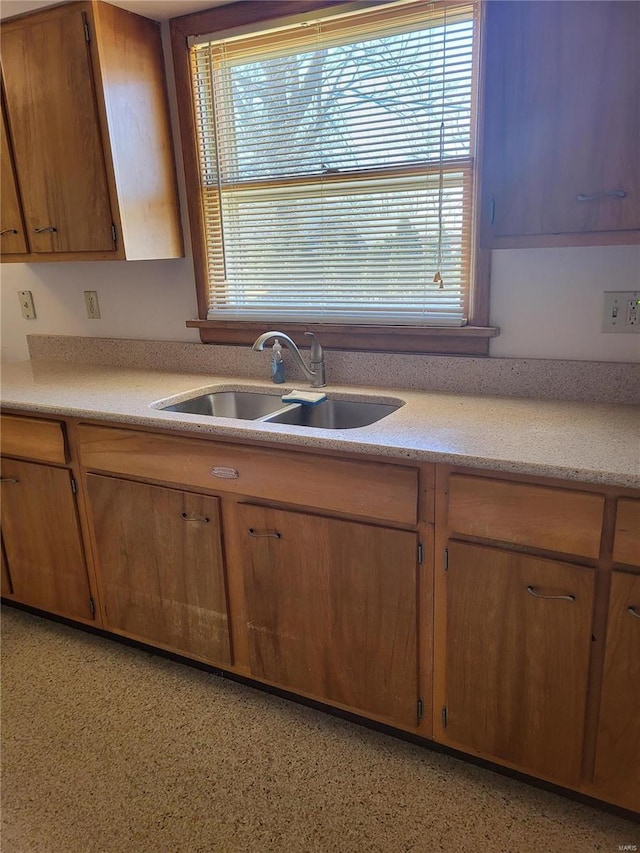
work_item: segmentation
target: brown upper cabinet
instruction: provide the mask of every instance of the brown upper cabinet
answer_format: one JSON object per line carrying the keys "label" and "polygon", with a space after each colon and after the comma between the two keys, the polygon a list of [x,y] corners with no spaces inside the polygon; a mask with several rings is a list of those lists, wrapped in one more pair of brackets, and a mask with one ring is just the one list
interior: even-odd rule
{"label": "brown upper cabinet", "polygon": [[640,2],[536,2],[507,0],[487,3],[483,154],[484,166],[481,196],[481,245],[490,248],[531,247],[639,243],[640,235],[640,63],[637,58],[640,41]]}
{"label": "brown upper cabinet", "polygon": [[27,247],[20,203],[14,168],[13,159],[7,132],[4,105],[2,103],[1,141],[0,164],[1,169],[0,184],[2,191],[0,197],[0,250],[5,254],[27,253]]}
{"label": "brown upper cabinet", "polygon": [[[2,25],[2,68],[8,131],[7,149],[11,145],[27,240],[25,248],[12,248],[7,260],[27,261],[128,259],[133,260],[180,257],[183,251],[161,38],[157,23],[101,2],[75,2],[9,20]],[[5,147],[3,138],[3,179]]]}

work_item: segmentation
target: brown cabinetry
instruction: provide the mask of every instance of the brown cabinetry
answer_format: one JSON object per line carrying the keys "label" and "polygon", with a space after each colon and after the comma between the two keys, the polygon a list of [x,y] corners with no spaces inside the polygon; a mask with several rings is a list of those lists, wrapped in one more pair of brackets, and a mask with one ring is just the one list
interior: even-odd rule
{"label": "brown cabinetry", "polygon": [[501,761],[566,785],[577,786],[580,780],[590,655],[595,570],[478,545],[449,541],[448,550],[446,630],[446,703],[443,713],[443,738],[450,745]]}
{"label": "brown cabinetry", "polygon": [[546,4],[529,0],[489,2],[487,14],[482,196],[482,241],[486,247],[551,246],[640,242],[640,64],[637,59],[640,40],[640,3],[616,1],[577,3],[566,0]]}
{"label": "brown cabinetry", "polygon": [[[92,587],[96,592],[96,619],[105,629],[370,718],[632,810],[640,806],[640,575],[633,567],[639,564],[640,499],[630,490],[481,471],[445,465],[412,465],[228,441],[16,414],[2,414],[3,502],[2,596],[81,621],[92,621]],[[79,478],[78,506],[73,491],[73,473]]]}
{"label": "brown cabinetry", "polygon": [[640,813],[640,575],[613,572],[608,617],[606,649],[598,730],[593,794]]}
{"label": "brown cabinetry", "polygon": [[534,484],[514,482],[461,474],[452,474],[448,483],[448,526],[457,533],[541,549],[597,558],[599,553],[604,505],[604,499],[602,495]]}
{"label": "brown cabinetry", "polygon": [[4,105],[2,101],[1,127],[0,173],[0,251],[3,255],[14,254],[24,254],[28,250],[25,236],[23,219],[15,173],[12,153],[7,132]]}
{"label": "brown cabinetry", "polygon": [[7,576],[2,580],[15,600],[45,611],[84,621],[92,621],[94,617],[94,606],[89,585],[71,472],[63,468],[5,458],[2,461],[2,535],[6,557]]}
{"label": "brown cabinetry", "polygon": [[183,254],[159,28],[156,23],[106,4],[75,2],[8,20],[2,26],[2,71],[5,90],[8,125],[28,242],[29,260],[143,259],[177,257]]}
{"label": "brown cabinetry", "polygon": [[627,564],[640,567],[640,499],[618,499],[614,539],[613,556],[614,562]]}
{"label": "brown cabinetry", "polygon": [[417,724],[417,628],[416,605],[417,538],[415,533],[260,506],[238,505],[238,522],[243,543],[242,569],[245,592],[251,674],[281,686],[358,710],[408,728]]}
{"label": "brown cabinetry", "polygon": [[232,663],[230,645],[218,502],[217,498],[89,474],[87,480],[96,549],[97,569],[105,623],[110,630],[174,651],[213,663],[228,665]]}

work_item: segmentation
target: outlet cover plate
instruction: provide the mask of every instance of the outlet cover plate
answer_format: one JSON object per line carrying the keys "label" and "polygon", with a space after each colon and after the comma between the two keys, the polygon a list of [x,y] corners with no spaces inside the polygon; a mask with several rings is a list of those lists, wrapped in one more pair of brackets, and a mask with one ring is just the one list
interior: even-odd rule
{"label": "outlet cover plate", "polygon": [[84,291],[85,300],[87,315],[88,319],[100,319],[100,311],[97,293],[96,291]]}
{"label": "outlet cover plate", "polygon": [[32,292],[27,290],[28,291],[19,291],[18,293],[21,309],[22,317],[25,319],[35,319],[36,316]]}

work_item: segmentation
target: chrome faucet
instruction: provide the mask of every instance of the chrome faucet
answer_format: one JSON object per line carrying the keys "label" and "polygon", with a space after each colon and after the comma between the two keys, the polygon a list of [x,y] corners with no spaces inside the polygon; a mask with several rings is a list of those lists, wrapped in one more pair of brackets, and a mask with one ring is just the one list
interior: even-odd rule
{"label": "chrome faucet", "polygon": [[265,345],[271,338],[278,338],[290,349],[295,362],[310,381],[312,387],[325,387],[326,381],[324,355],[323,349],[313,333],[305,331],[305,335],[311,338],[310,367],[306,365],[296,344],[288,335],[279,331],[268,331],[259,336],[254,343],[252,348],[256,351],[263,351]]}

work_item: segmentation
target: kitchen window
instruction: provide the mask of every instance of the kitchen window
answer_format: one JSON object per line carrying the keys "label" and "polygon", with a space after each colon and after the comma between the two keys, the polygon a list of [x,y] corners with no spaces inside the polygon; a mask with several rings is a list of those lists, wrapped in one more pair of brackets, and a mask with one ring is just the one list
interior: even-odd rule
{"label": "kitchen window", "polygon": [[[241,14],[261,5],[291,12],[292,4],[240,3],[210,11],[228,19],[211,32],[187,38],[188,67],[181,70],[189,85],[191,156],[186,158],[190,201],[200,312],[199,326],[204,341],[245,342],[268,327],[292,331],[314,328],[326,344],[345,348],[432,351],[485,351],[492,330],[479,328],[487,311],[474,288],[479,275],[474,243],[475,148],[478,52],[478,7],[473,3],[408,1],[322,6],[313,13],[246,22]],[[184,43],[185,23],[173,42]]]}

